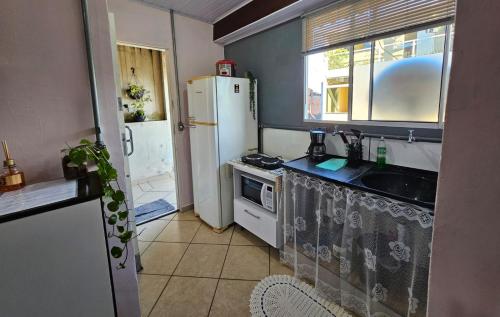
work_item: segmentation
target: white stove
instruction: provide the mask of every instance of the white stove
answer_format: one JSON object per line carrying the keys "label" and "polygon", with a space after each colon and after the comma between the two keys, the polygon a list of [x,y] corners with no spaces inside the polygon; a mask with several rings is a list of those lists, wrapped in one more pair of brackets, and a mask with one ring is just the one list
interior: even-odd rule
{"label": "white stove", "polygon": [[274,247],[279,248],[282,244],[282,235],[281,224],[283,220],[280,209],[280,205],[282,190],[282,176],[284,172],[284,168],[268,169],[255,166],[242,161],[241,159],[236,159],[228,162],[233,168],[234,200],[234,221]]}
{"label": "white stove", "polygon": [[277,177],[281,178],[284,172],[284,168],[281,167],[276,169],[271,170],[258,167],[244,162],[240,159],[236,159],[228,162],[228,164],[232,165],[235,169],[264,178],[275,182]]}

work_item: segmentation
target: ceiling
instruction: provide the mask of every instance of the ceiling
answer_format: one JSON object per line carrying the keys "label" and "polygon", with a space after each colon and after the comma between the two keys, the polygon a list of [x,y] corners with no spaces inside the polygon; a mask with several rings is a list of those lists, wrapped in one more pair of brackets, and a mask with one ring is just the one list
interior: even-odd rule
{"label": "ceiling", "polygon": [[251,1],[247,0],[140,0],[152,5],[166,9],[171,9],[177,12],[212,24],[227,13]]}

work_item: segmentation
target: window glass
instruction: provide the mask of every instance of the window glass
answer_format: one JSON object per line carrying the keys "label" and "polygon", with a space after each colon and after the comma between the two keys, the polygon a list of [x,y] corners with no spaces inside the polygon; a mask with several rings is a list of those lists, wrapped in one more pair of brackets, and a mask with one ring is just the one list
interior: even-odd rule
{"label": "window glass", "polygon": [[373,85],[372,120],[389,121],[403,121],[438,122],[444,46],[445,38],[445,26],[433,28],[404,34],[375,41],[374,46]]}
{"label": "window glass", "polygon": [[352,115],[352,120],[369,120],[369,105],[370,73],[371,51],[371,42],[366,42],[366,43],[354,45],[354,55],[353,78]]}
{"label": "window glass", "polygon": [[350,48],[339,48],[336,49],[309,55],[306,57],[307,69],[306,99],[305,110],[305,119],[316,120],[347,121],[348,117],[349,97],[349,62]]}
{"label": "window glass", "polygon": [[[381,121],[439,123],[444,121],[444,108],[446,101],[451,63],[454,32],[454,24],[444,25],[351,45],[347,47],[332,49],[306,56],[306,80],[305,119],[323,121],[369,121]],[[448,35],[449,48],[445,53],[445,43]],[[349,64],[352,57],[353,65]],[[448,64],[443,66],[445,59]],[[443,117],[440,121],[440,111]]]}

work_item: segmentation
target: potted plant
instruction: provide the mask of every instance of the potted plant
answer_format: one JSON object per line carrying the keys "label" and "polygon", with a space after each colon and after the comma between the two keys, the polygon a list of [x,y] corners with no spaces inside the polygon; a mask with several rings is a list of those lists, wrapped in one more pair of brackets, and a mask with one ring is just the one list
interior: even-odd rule
{"label": "potted plant", "polygon": [[130,225],[129,213],[130,211],[125,194],[120,188],[118,180],[118,173],[111,163],[109,153],[105,147],[99,146],[88,140],[83,139],[77,147],[68,147],[67,152],[69,163],[80,168],[85,168],[89,164],[97,166],[97,171],[103,191],[102,203],[104,216],[108,225],[107,235],[108,239],[113,239],[114,246],[109,251],[112,257],[119,260],[117,268],[121,269],[125,268],[129,253],[129,243],[134,237],[134,233]]}
{"label": "potted plant", "polygon": [[127,95],[132,99],[137,100],[141,99],[147,91],[146,90],[143,86],[135,84],[129,84],[127,89],[126,90]]}
{"label": "potted plant", "polygon": [[146,120],[146,115],[144,109],[146,103],[152,101],[150,96],[150,92],[142,86],[134,84],[130,84],[126,90],[127,96],[134,100],[131,104],[129,109],[130,113],[129,120],[136,122],[142,122]]}
{"label": "potted plant", "polygon": [[133,118],[135,122],[144,122],[146,118],[144,110],[140,109],[134,112]]}

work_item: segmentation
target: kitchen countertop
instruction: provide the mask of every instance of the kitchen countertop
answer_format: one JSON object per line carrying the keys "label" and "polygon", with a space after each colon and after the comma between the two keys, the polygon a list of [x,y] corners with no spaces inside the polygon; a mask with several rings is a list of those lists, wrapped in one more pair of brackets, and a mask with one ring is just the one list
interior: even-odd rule
{"label": "kitchen countertop", "polygon": [[[361,181],[361,176],[372,171],[394,172],[422,177],[432,180],[437,181],[438,172],[429,171],[423,170],[387,164],[383,170],[379,170],[374,162],[368,161],[364,161],[357,167],[351,167],[347,166],[336,171],[320,168],[316,166],[319,162],[312,161],[308,156],[305,156],[282,164],[287,169],[321,179],[325,181],[353,188],[405,202],[434,210],[434,203],[424,202],[401,196],[367,187]],[[333,158],[346,158],[328,154],[324,161]]]}
{"label": "kitchen countertop", "polygon": [[95,172],[90,172],[86,178],[68,181],[64,179],[60,179],[52,181],[28,185],[22,189],[0,194],[0,223],[6,222],[26,217],[85,202],[100,198],[102,193],[99,177]]}

